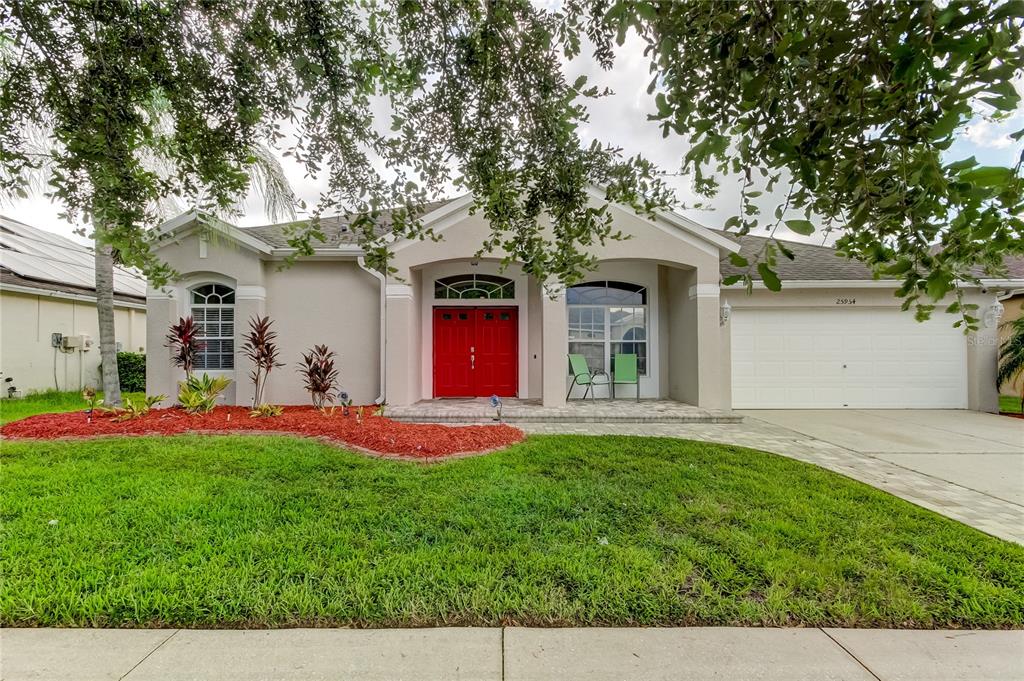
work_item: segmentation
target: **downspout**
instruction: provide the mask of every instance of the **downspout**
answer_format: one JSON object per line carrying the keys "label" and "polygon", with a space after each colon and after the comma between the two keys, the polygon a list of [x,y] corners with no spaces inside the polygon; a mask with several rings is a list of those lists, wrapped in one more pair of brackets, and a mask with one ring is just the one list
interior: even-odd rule
{"label": "downspout", "polygon": [[360,268],[378,279],[380,288],[380,359],[379,363],[380,371],[379,381],[380,392],[374,403],[379,405],[385,403],[386,399],[386,353],[387,349],[386,336],[386,314],[387,310],[386,297],[386,277],[381,273],[365,265],[365,256],[359,256],[356,260]]}

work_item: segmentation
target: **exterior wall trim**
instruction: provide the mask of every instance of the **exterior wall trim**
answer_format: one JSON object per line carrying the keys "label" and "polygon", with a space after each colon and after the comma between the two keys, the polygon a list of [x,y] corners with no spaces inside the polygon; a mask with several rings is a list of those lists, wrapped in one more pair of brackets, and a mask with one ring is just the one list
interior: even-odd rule
{"label": "exterior wall trim", "polygon": [[388,283],[385,289],[387,298],[413,298],[413,287],[407,284],[402,284]]}
{"label": "exterior wall trim", "polygon": [[235,286],[235,296],[236,300],[242,299],[245,300],[266,300],[266,290],[264,286],[241,285]]}
{"label": "exterior wall trim", "polygon": [[720,295],[720,289],[719,285],[703,283],[704,284],[698,284],[689,288],[689,297],[691,300],[695,298],[718,298]]}

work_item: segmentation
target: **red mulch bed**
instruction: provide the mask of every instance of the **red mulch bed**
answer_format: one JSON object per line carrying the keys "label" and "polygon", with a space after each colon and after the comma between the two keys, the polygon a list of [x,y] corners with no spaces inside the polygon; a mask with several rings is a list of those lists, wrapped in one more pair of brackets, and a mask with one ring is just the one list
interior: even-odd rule
{"label": "red mulch bed", "polygon": [[245,407],[217,407],[210,414],[194,415],[177,408],[154,409],[141,418],[117,422],[111,414],[95,413],[90,424],[82,411],[36,415],[0,426],[0,437],[16,439],[48,439],[127,435],[162,435],[202,432],[208,433],[259,432],[296,435],[323,439],[386,455],[427,459],[499,449],[524,440],[524,432],[506,425],[451,426],[397,422],[387,418],[369,415],[371,408],[366,408],[361,424],[357,420],[354,407],[346,417],[340,408],[331,413],[322,414],[308,406],[290,406],[278,417],[251,418]]}
{"label": "red mulch bed", "polygon": [[1017,412],[1000,412],[1000,415],[1007,416],[1020,419],[1024,419],[1024,414]]}

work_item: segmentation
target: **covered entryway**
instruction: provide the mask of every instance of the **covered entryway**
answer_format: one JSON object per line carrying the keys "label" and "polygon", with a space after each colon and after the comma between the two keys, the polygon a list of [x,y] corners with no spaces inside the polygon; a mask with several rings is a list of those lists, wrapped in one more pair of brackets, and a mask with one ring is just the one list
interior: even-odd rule
{"label": "covered entryway", "polygon": [[886,408],[967,408],[966,338],[947,316],[937,315],[927,322],[917,322],[912,314],[897,309],[841,308],[755,308],[736,310],[732,317],[732,402],[735,409]]}
{"label": "covered entryway", "polygon": [[490,307],[435,307],[433,315],[433,375],[434,397],[488,397],[492,395],[515,397],[518,391],[518,310],[514,307]]}

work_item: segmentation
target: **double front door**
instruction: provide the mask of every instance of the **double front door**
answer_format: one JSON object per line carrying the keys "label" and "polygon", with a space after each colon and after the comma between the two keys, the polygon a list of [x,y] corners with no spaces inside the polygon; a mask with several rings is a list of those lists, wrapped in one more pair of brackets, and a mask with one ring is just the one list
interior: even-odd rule
{"label": "double front door", "polygon": [[518,332],[517,307],[435,307],[433,319],[433,381],[435,397],[488,397],[492,395],[515,398],[518,388]]}

